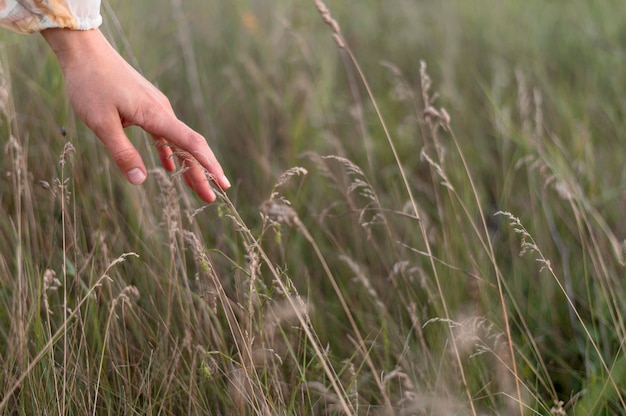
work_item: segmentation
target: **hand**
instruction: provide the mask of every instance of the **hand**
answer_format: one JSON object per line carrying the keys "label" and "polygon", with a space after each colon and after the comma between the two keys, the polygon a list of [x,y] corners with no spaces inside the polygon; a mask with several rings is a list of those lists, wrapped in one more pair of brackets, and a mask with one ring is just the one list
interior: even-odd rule
{"label": "hand", "polygon": [[206,173],[214,183],[222,189],[228,189],[230,184],[218,162],[203,136],[194,131],[177,118],[167,98],[153,85],[128,64],[113,48],[99,30],[77,31],[65,29],[48,29],[41,32],[57,56],[65,78],[68,97],[77,115],[99,138],[107,148],[119,170],[123,173],[129,182],[136,185],[143,183],[147,174],[146,168],[138,152],[124,132],[124,126],[140,126],[153,137],[163,167],[169,171],[175,170],[174,156],[178,157],[186,182],[204,201],[213,202],[216,198]]}

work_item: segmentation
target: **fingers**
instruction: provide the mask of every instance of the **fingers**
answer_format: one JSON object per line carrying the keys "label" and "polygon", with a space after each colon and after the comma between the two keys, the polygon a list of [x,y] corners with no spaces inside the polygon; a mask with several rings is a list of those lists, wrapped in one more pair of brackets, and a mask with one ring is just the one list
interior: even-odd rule
{"label": "fingers", "polygon": [[[101,128],[96,127],[92,129],[105,145],[118,169],[122,172],[131,184],[138,185],[144,182],[146,178],[146,169],[140,155],[125,134],[120,123],[103,123]],[[183,175],[188,186],[194,190],[202,200],[211,203],[215,201],[216,197],[204,169],[208,170],[207,165],[211,167],[210,175],[224,175],[219,164],[205,142],[206,149],[196,145],[200,150],[196,153],[205,155],[208,149],[207,163],[200,165],[198,159],[192,159],[183,155],[191,152],[185,152],[178,156],[184,171]],[[159,156],[164,168],[169,171],[174,171],[176,166],[172,157],[174,152],[166,140],[160,137],[156,137],[155,142]],[[223,181],[216,184],[225,190],[230,184],[225,185]]]}
{"label": "fingers", "polygon": [[[217,186],[224,190],[230,188],[231,184],[226,177],[221,166],[208,145],[204,137],[190,128],[174,116],[165,117],[162,115],[159,117],[153,117],[145,121],[142,127],[154,136],[161,137],[173,145],[185,151],[192,157],[211,175]],[[192,164],[187,166],[194,173],[189,175],[191,180],[196,186],[200,186],[199,181],[206,182],[205,174],[197,167]]]}
{"label": "fingers", "polygon": [[[183,173],[183,177],[187,185],[197,193],[201,199],[210,203],[215,201],[216,196],[203,169],[198,165],[197,161],[184,156],[185,152],[179,152],[178,157]],[[171,172],[176,169],[173,157],[175,153],[171,146],[163,138],[155,138],[155,144],[162,164],[165,169]]]}
{"label": "fingers", "polygon": [[120,123],[104,123],[99,127],[91,128],[94,132],[101,140],[105,145],[118,169],[122,172],[130,183],[134,185],[138,185],[144,182],[146,178],[146,169],[142,159],[138,152],[128,139]]}
{"label": "fingers", "polygon": [[162,165],[167,171],[172,172],[176,169],[175,163],[173,159],[173,151],[166,141],[162,138],[154,137],[154,141],[157,152]]}
{"label": "fingers", "polygon": [[183,174],[186,182],[197,194],[201,199],[209,203],[216,201],[216,196],[203,169],[196,163],[188,159],[184,159],[181,163],[183,167],[184,172]]}

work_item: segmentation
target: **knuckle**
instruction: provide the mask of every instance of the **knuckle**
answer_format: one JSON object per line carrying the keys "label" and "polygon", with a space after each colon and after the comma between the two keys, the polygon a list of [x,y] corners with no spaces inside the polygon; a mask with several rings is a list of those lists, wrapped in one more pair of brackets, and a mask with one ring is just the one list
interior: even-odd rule
{"label": "knuckle", "polygon": [[94,117],[89,120],[86,120],[89,128],[99,137],[105,134],[110,128],[111,122],[108,118],[102,117]]}
{"label": "knuckle", "polygon": [[185,137],[184,144],[184,149],[195,159],[204,164],[204,163],[208,162],[210,153],[206,139],[198,133],[191,130]]}
{"label": "knuckle", "polygon": [[136,150],[131,147],[122,148],[116,149],[111,150],[111,155],[115,163],[120,166],[124,166],[132,164],[136,160],[137,154]]}
{"label": "knuckle", "polygon": [[200,134],[194,131],[191,131],[188,135],[188,140],[191,146],[196,149],[199,150],[204,147],[207,143],[205,138]]}
{"label": "knuckle", "polygon": [[148,104],[144,106],[144,112],[148,118],[157,118],[162,117],[165,115],[173,115],[172,107],[168,98],[159,91],[156,91],[156,94],[151,95],[146,102]]}
{"label": "knuckle", "polygon": [[160,94],[157,98],[158,101],[162,107],[169,111],[172,111],[172,107],[170,101],[164,94]]}

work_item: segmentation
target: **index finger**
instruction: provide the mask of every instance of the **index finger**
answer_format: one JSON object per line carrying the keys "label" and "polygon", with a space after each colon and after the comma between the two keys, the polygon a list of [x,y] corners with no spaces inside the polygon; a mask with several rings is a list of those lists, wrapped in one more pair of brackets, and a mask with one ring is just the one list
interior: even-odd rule
{"label": "index finger", "polygon": [[215,183],[222,189],[228,189],[231,185],[229,181],[226,177],[220,164],[203,136],[196,132],[174,116],[162,116],[142,127],[151,134],[163,138],[178,148],[186,152],[190,155],[212,176]]}

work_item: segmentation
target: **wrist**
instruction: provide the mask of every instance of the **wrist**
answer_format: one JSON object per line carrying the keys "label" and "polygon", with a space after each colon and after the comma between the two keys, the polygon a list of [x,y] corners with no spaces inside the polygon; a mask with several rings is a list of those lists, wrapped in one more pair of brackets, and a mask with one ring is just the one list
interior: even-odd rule
{"label": "wrist", "polygon": [[91,55],[95,52],[101,50],[102,47],[111,47],[98,29],[86,30],[75,30],[59,28],[52,28],[40,32],[57,57],[63,71],[70,67],[85,61],[86,57]]}

